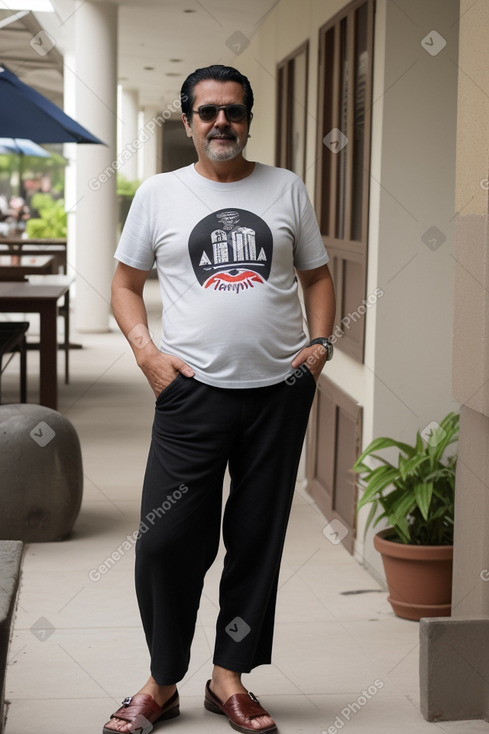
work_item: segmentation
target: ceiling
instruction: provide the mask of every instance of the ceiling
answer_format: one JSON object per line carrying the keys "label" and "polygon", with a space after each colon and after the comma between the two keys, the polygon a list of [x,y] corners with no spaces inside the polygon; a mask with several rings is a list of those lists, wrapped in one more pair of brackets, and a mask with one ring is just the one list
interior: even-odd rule
{"label": "ceiling", "polygon": [[[239,57],[269,12],[281,0],[142,0],[111,0],[119,6],[118,21],[118,68],[119,82],[127,89],[138,90],[140,107],[153,106],[161,108],[178,98],[180,87],[186,76],[196,68],[214,63],[224,63],[239,66]],[[62,90],[63,54],[74,51],[74,32],[77,8],[74,0],[51,0],[55,13],[30,13],[6,26],[8,15],[12,19],[18,11],[0,10],[0,63],[4,63],[24,81],[61,104]],[[47,54],[41,57],[31,43],[32,39],[42,28],[49,33],[55,44]]]}

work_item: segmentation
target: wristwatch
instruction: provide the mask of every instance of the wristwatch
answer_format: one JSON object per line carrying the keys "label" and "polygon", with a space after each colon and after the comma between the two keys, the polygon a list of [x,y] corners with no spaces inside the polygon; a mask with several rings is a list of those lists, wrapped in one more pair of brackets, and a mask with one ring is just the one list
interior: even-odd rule
{"label": "wristwatch", "polygon": [[334,350],[332,342],[326,337],[319,337],[310,341],[307,347],[314,346],[312,345],[318,344],[322,345],[326,351],[326,361],[330,361],[333,357]]}

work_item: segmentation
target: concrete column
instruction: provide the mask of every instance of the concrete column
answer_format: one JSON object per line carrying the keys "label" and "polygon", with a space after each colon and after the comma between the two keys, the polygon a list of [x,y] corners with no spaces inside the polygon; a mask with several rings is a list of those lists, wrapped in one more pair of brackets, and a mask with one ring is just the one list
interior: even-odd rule
{"label": "concrete column", "polygon": [[462,405],[456,486],[453,593],[451,619],[425,619],[421,625],[421,710],[427,720],[489,719],[489,434],[489,335],[489,280],[488,189],[489,133],[486,126],[489,113],[489,50],[486,30],[489,24],[489,4],[481,3],[472,6],[470,0],[461,0],[459,30],[456,202],[456,236],[453,345],[453,396]]}
{"label": "concrete column", "polygon": [[118,153],[120,157],[121,163],[119,171],[126,179],[133,181],[137,179],[138,175],[138,158],[137,153],[124,155],[125,152],[133,151],[134,143],[138,136],[138,115],[139,111],[138,94],[137,90],[131,90],[123,88],[120,96],[119,129],[119,146]]}
{"label": "concrete column", "polygon": [[109,325],[110,282],[113,270],[113,253],[115,249],[117,233],[116,170],[113,164],[116,158],[117,20],[117,6],[109,3],[77,1],[74,16],[75,24],[77,120],[107,145],[77,145],[77,206],[76,210],[77,274],[76,326],[79,331],[96,332],[108,331]]}
{"label": "concrete column", "polygon": [[142,127],[146,134],[143,136],[144,142],[140,150],[138,179],[142,180],[161,171],[161,168],[158,163],[158,139],[161,135],[161,126],[153,122],[158,119],[160,111],[155,107],[145,106],[140,117],[140,128]]}
{"label": "concrete column", "polygon": [[[67,213],[67,270],[68,274],[76,276],[76,252],[76,169],[77,143],[65,143],[63,147],[63,155],[68,162],[65,168],[65,209]],[[64,112],[76,119],[76,56],[72,53],[65,53],[64,58],[65,65],[63,79],[64,84],[63,97]],[[72,305],[76,294],[76,281],[70,290]]]}

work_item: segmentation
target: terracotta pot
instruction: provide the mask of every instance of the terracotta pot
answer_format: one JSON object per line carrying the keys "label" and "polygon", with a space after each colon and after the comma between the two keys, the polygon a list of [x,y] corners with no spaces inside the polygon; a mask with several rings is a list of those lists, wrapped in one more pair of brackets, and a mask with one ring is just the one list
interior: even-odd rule
{"label": "terracotta pot", "polygon": [[451,610],[452,569],[453,565],[453,546],[428,546],[408,545],[386,539],[394,532],[389,528],[376,534],[374,538],[374,547],[381,553],[389,592],[388,600],[395,614],[400,617],[415,620],[426,617],[450,616]]}

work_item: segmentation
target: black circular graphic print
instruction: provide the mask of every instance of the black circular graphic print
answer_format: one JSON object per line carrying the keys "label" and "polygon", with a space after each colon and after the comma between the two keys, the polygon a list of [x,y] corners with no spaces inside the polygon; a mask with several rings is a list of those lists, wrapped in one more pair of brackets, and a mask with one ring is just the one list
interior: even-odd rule
{"label": "black circular graphic print", "polygon": [[247,290],[265,282],[270,274],[273,246],[273,237],[270,229],[264,220],[247,210],[227,208],[217,211],[202,219],[193,229],[189,238],[189,252],[194,271],[199,282],[204,288],[237,293]]}

